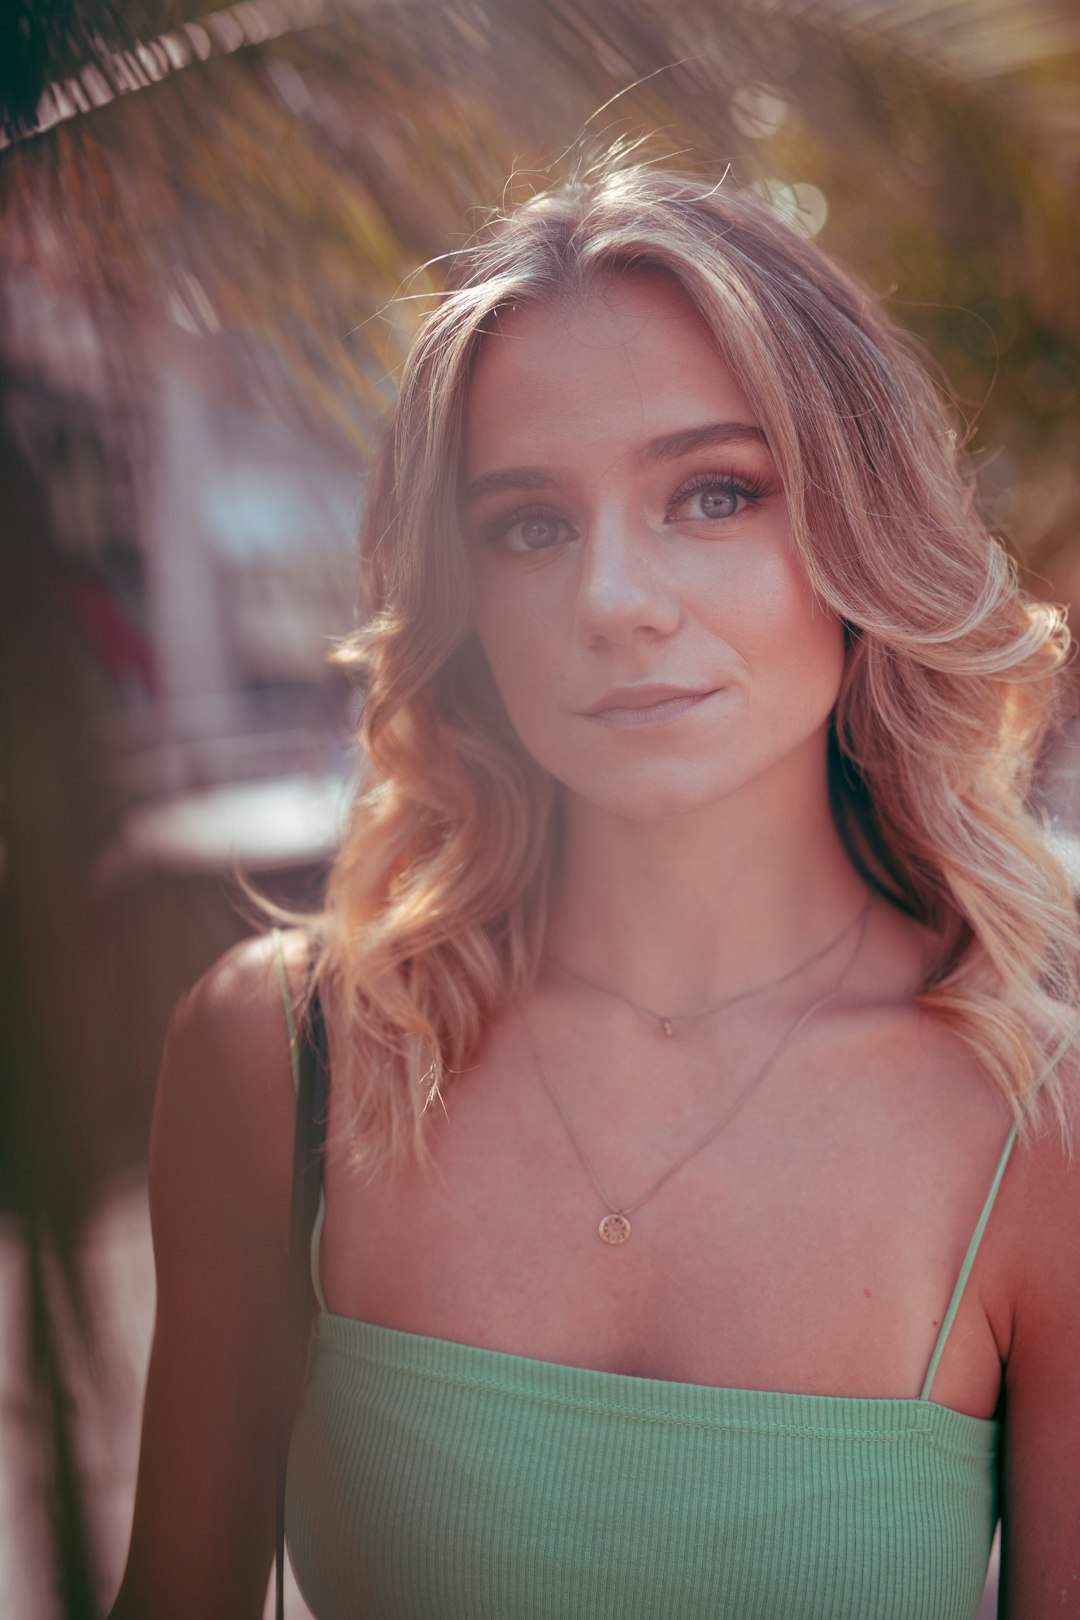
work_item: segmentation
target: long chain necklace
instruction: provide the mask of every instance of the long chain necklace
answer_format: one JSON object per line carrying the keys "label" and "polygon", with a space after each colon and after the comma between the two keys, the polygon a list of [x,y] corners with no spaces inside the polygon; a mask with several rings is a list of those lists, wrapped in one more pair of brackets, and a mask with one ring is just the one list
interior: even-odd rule
{"label": "long chain necklace", "polygon": [[673,1037],[676,1033],[676,1025],[698,1019],[785,983],[832,952],[859,923],[863,912],[856,917],[822,947],[775,978],[762,982],[708,1005],[680,1014],[663,1014],[636,1001],[624,993],[598,982],[576,969],[548,949],[544,956],[563,972],[594,990],[620,1000],[657,1024],[664,1037]]}
{"label": "long chain necklace", "polygon": [[624,1243],[631,1235],[630,1213],[641,1205],[693,1157],[705,1148],[735,1116],[762,1082],[782,1052],[811,1017],[839,993],[861,949],[871,902],[869,897],[858,918],[858,935],[854,946],[834,986],[799,1015],[781,1037],[755,1076],[703,1138],[688,1150],[639,1197],[630,1203],[620,1206],[605,1192],[590,1162],[549,1078],[529,1019],[520,994],[515,998],[537,1072],[557,1111],[582,1164],[607,1211],[599,1223],[598,1231],[601,1239],[612,1246]]}

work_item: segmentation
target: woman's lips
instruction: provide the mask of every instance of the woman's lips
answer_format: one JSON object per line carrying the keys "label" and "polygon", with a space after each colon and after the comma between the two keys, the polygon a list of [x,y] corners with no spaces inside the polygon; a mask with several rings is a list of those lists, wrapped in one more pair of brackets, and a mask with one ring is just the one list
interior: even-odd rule
{"label": "woman's lips", "polygon": [[683,694],[642,706],[612,706],[592,713],[587,717],[603,724],[621,729],[634,729],[661,724],[674,719],[696,707],[713,695],[713,691],[692,694]]}

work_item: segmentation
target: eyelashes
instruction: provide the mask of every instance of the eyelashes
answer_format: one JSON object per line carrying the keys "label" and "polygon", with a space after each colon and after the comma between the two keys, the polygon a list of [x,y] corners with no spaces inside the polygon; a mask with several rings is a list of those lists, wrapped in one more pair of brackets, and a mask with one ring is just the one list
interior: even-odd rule
{"label": "eyelashes", "polygon": [[[773,486],[766,478],[725,473],[721,475],[713,474],[699,474],[687,481],[672,498],[668,509],[669,513],[694,494],[708,490],[717,490],[727,496],[744,499],[748,506],[753,506],[773,492]],[[723,521],[718,516],[716,521]]]}
{"label": "eyelashes", "polygon": [[[490,545],[497,545],[514,528],[520,524],[529,522],[549,524],[555,526],[562,524],[569,526],[565,518],[547,508],[536,506],[528,506],[517,510],[494,521],[483,530],[483,540]],[[532,547],[527,545],[523,547],[506,548],[527,553],[549,549],[549,545]]]}
{"label": "eyelashes", "polygon": [[[718,470],[696,475],[684,482],[671,497],[665,508],[665,521],[675,521],[678,509],[697,494],[712,491],[738,503],[733,511],[694,517],[693,521],[719,526],[730,521],[774,493],[775,486],[764,476]],[[536,504],[529,504],[490,521],[480,532],[485,545],[499,546],[516,526],[530,522],[540,528],[546,525],[552,530],[572,527],[564,516],[551,508]],[[519,555],[535,554],[552,549],[558,540],[553,538],[539,545],[503,546]]]}

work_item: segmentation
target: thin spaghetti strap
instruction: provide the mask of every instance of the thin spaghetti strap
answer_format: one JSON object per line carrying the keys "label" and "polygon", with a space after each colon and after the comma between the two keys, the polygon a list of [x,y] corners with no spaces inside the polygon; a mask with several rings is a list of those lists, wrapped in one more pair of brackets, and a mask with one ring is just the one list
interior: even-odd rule
{"label": "thin spaghetti strap", "polygon": [[297,1034],[293,1004],[289,993],[280,930],[275,927],[270,931],[274,949],[279,986],[283,1004],[285,1020],[289,1039],[290,1063],[295,1093],[299,1091],[299,1060]]}
{"label": "thin spaghetti strap", "polygon": [[1006,1139],[989,1192],[970,1242],[945,1315],[942,1323],[919,1399],[924,1401],[928,1400],[949,1333],[956,1315],[987,1224],[989,1220],[1003,1177],[1017,1137],[1017,1126],[1014,1121]]}
{"label": "thin spaghetti strap", "polygon": [[[291,1068],[295,1092],[299,1093],[299,1043],[294,1008],[287,981],[280,931],[274,927],[271,931],[289,1041]],[[325,1312],[329,1310],[322,1286],[319,1270],[320,1244],[326,1209],[324,1190],[320,1174],[317,1206],[312,1227],[310,1243],[310,1271],[313,1290],[321,1310]]]}
{"label": "thin spaghetti strap", "polygon": [[322,1186],[320,1185],[317,1209],[312,1230],[310,1249],[310,1267],[313,1288],[321,1310],[329,1315],[329,1308],[322,1287],[319,1271],[320,1245],[326,1210],[325,1196]]}
{"label": "thin spaghetti strap", "polygon": [[[322,1212],[323,1153],[328,1077],[326,1030],[318,988],[310,981],[302,1028],[298,1033],[288,982],[279,930],[271,930],[290,1048],[290,1057],[296,1095],[293,1142],[285,1305],[286,1335],[284,1347],[289,1378],[295,1377],[298,1387],[305,1375],[309,1349],[308,1272],[319,1300],[323,1302],[316,1269],[304,1260],[307,1241],[316,1224],[316,1198]],[[286,1482],[292,1423],[291,1403],[283,1400],[277,1412],[275,1458],[274,1618],[284,1620],[284,1591]]]}
{"label": "thin spaghetti strap", "polygon": [[[1006,1138],[990,1188],[971,1239],[943,1321],[937,1339],[919,1398],[924,1401],[928,1400],[943,1352],[951,1329],[956,1316],[1003,1178],[1017,1138],[1018,1127],[1015,1121]],[[1039,1089],[1080,1032],[1080,1028],[1070,1031],[1063,1037],[1035,1083],[1035,1091]]]}

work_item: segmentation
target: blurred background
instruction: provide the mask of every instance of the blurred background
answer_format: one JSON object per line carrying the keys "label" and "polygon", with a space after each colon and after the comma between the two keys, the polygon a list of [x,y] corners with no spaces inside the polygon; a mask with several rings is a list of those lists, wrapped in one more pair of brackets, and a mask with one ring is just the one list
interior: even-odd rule
{"label": "blurred background", "polygon": [[[984,507],[1036,593],[1070,604],[1080,595],[1080,304],[1072,239],[1080,174],[1080,16],[1067,0],[339,0],[249,0],[211,13],[181,0],[7,0],[0,32],[0,1612],[27,1620],[99,1615],[112,1601],[126,1548],[154,1293],[142,1166],[165,1020],[178,993],[249,926],[236,904],[238,869],[283,901],[312,903],[348,799],[357,701],[325,656],[353,618],[354,545],[367,464],[410,332],[440,280],[440,258],[466,243],[489,209],[543,185],[573,143],[651,135],[704,173],[757,187],[795,226],[852,266],[931,349],[976,459]],[[1042,801],[1066,845],[1077,829],[1076,725],[1068,724],[1047,762]]]}

